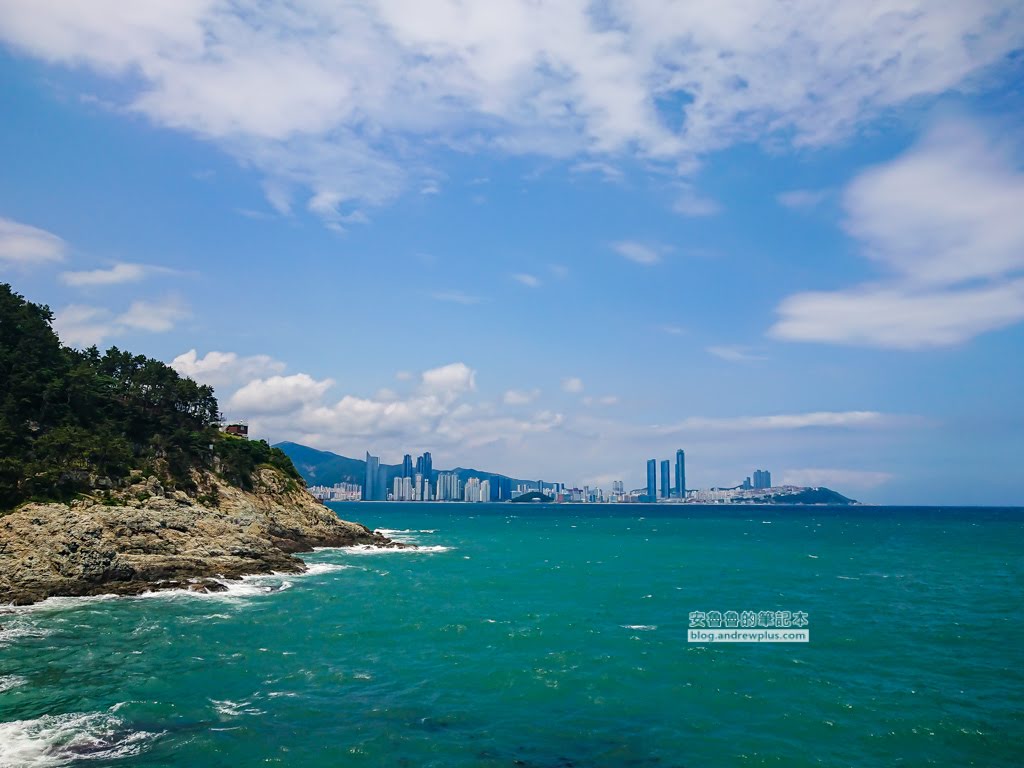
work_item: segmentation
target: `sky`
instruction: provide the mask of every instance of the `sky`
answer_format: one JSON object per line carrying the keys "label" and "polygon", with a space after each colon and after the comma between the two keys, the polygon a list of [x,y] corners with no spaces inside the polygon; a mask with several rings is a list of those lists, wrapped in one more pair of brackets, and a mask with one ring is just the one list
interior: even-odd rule
{"label": "sky", "polygon": [[435,468],[462,466],[572,484],[642,486],[646,461],[686,449],[688,487],[732,486],[761,467],[779,484],[825,485],[865,502],[903,504],[1022,504],[1024,490],[1024,5],[1013,0],[723,0],[714,4],[665,0],[346,0],[148,0],[0,0],[0,280],[51,308],[65,344],[123,348],[155,357],[216,390],[226,416],[249,421],[251,435],[396,463],[406,454],[432,450]]}

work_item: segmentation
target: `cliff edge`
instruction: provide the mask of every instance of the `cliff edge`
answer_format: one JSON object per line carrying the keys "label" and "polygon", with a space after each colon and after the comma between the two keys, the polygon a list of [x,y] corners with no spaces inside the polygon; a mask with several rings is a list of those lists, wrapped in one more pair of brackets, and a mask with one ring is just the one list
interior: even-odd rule
{"label": "cliff edge", "polygon": [[30,604],[52,596],[75,596],[108,594],[135,595],[146,591],[186,587],[202,592],[224,589],[214,578],[236,578],[250,574],[304,571],[306,565],[293,553],[311,551],[313,547],[337,547],[363,544],[384,547],[405,547],[356,523],[343,521],[277,468],[264,466],[253,471],[251,491],[232,486],[210,472],[194,472],[195,492],[166,491],[157,478],[137,474],[125,488],[82,497],[67,503],[29,503],[0,518],[0,604]]}

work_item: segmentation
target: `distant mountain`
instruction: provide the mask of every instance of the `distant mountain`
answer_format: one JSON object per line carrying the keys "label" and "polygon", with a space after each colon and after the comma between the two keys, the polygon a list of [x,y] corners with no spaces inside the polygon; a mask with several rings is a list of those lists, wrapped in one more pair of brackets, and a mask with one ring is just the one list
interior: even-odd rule
{"label": "distant mountain", "polygon": [[[365,460],[351,458],[327,451],[322,451],[292,442],[282,442],[273,446],[282,450],[291,460],[308,485],[332,485],[343,482],[353,483],[363,485],[365,478]],[[458,467],[450,470],[434,469],[432,480],[443,471],[457,474],[461,482],[474,478],[490,481],[492,488],[492,498],[497,499],[499,487],[503,484],[509,491],[513,491],[518,484],[538,481],[521,480],[496,473],[469,468]],[[381,464],[380,469],[385,472],[387,486],[390,490],[394,477],[400,477],[402,469],[400,464],[393,465]]]}

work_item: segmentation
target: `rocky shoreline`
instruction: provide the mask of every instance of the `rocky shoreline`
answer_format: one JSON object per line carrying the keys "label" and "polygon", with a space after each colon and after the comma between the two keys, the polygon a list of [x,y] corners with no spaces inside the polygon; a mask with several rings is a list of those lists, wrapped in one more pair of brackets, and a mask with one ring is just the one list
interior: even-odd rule
{"label": "rocky shoreline", "polygon": [[391,548],[407,547],[359,524],[344,521],[276,469],[267,466],[254,473],[251,492],[230,486],[211,474],[196,475],[198,492],[189,495],[181,491],[167,492],[156,478],[137,478],[133,484],[114,493],[106,492],[65,504],[32,502],[0,518],[0,604],[28,605],[54,596],[135,595],[154,590],[187,588],[197,591],[220,591],[226,588],[218,579],[236,579],[246,575],[305,571],[306,565],[294,554],[315,548],[366,545]]}

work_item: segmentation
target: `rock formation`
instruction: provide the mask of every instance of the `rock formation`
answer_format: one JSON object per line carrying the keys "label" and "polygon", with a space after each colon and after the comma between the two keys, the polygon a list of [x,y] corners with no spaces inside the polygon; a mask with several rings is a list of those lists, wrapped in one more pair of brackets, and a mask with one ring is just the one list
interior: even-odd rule
{"label": "rock formation", "polygon": [[29,503],[0,518],[0,604],[29,604],[52,596],[114,594],[132,595],[155,589],[182,588],[213,592],[223,587],[212,578],[234,578],[257,573],[304,571],[306,565],[293,553],[309,551],[314,547],[365,545],[388,547],[405,547],[356,523],[343,521],[276,468],[265,466],[254,472],[251,492],[227,484],[211,473],[195,473],[196,493],[166,492],[157,479],[138,476],[125,489],[103,491],[66,503]]}

